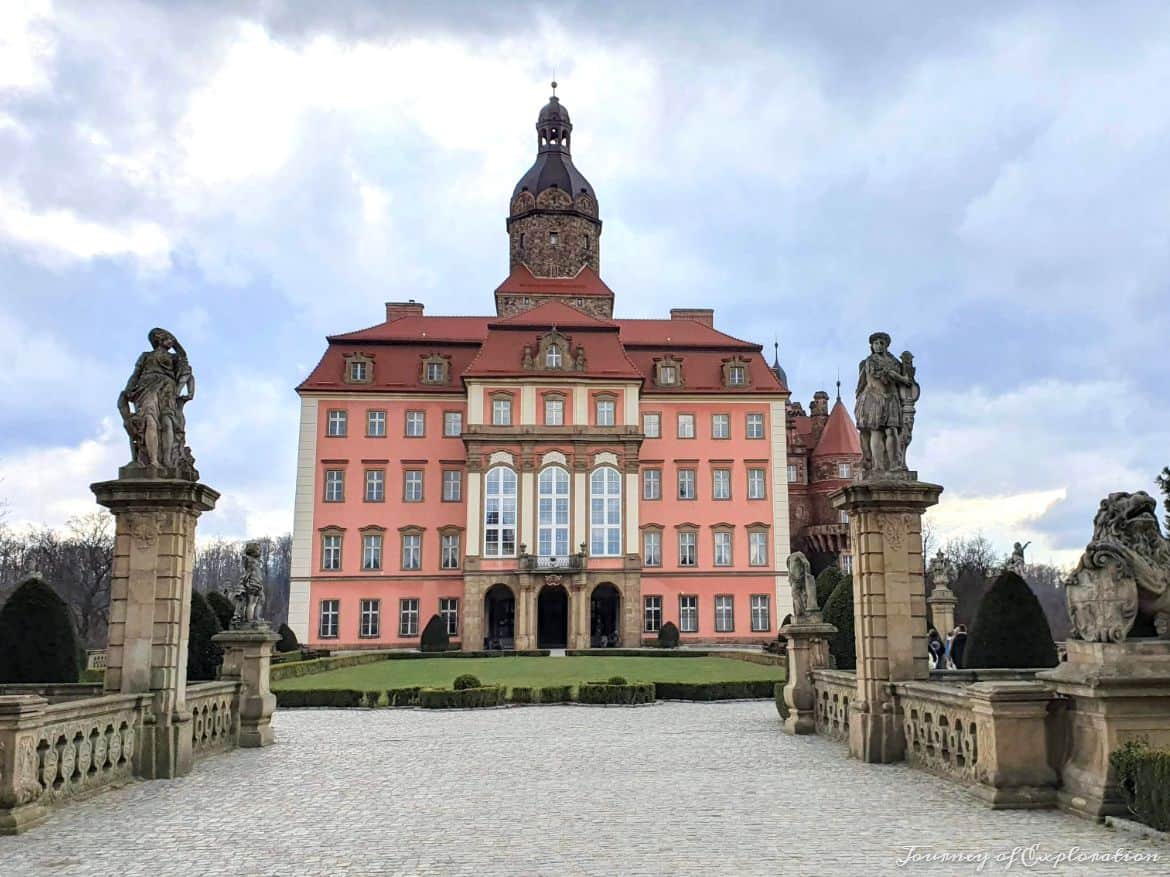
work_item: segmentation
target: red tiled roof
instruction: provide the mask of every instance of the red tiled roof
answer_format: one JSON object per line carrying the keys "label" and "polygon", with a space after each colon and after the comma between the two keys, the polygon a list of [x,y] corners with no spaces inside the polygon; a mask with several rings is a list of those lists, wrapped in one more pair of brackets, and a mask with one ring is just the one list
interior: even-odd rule
{"label": "red tiled roof", "polygon": [[621,341],[627,346],[677,347],[682,346],[712,346],[726,349],[761,350],[760,345],[738,339],[691,319],[620,319],[615,321],[621,326]]}
{"label": "red tiled roof", "polygon": [[328,337],[328,342],[401,341],[416,341],[424,343],[438,343],[449,342],[478,343],[485,337],[488,323],[494,318],[482,316],[411,316],[375,325],[358,331]]}
{"label": "red tiled roof", "polygon": [[507,277],[494,292],[529,295],[555,294],[579,297],[614,297],[612,291],[592,268],[588,266],[583,267],[576,276],[569,278],[536,278],[524,264],[518,263]]}
{"label": "red tiled roof", "polygon": [[[437,343],[365,344],[332,340],[321,360],[306,380],[297,387],[298,391],[330,391],[353,392],[423,390],[430,392],[463,392],[458,376],[469,367],[478,350],[478,346]],[[447,386],[425,385],[421,383],[422,358],[437,353],[449,356],[451,380]],[[360,352],[374,359],[372,382],[367,384],[349,384],[344,382],[345,354]]]}
{"label": "red tiled roof", "polygon": [[858,432],[843,402],[839,398],[832,409],[819,441],[813,452],[814,458],[832,455],[861,455],[861,450]]}
{"label": "red tiled roof", "polygon": [[[748,362],[749,385],[738,388],[723,385],[723,361],[730,352],[695,349],[680,349],[672,347],[658,350],[636,349],[626,349],[626,354],[647,380],[643,392],[684,394],[700,391],[712,391],[748,394],[762,392],[780,392],[786,391],[759,352],[739,353]],[[659,387],[653,384],[655,359],[668,351],[682,361],[683,385],[678,387]]]}

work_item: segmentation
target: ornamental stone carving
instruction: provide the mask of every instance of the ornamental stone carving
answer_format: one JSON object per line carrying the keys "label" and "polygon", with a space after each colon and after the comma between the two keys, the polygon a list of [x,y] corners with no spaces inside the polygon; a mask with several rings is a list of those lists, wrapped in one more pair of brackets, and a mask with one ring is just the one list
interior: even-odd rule
{"label": "ornamental stone carving", "polygon": [[815,578],[812,573],[811,563],[803,552],[798,551],[789,555],[787,561],[793,608],[793,622],[799,623],[813,617],[820,621],[820,609],[817,599]]}
{"label": "ornamental stone carving", "polygon": [[880,527],[884,540],[891,549],[898,550],[902,548],[910,526],[911,519],[909,515],[903,514],[885,515],[880,522]]}
{"label": "ornamental stone carving", "polygon": [[130,442],[131,461],[125,469],[130,477],[155,476],[199,480],[192,453],[186,442],[185,406],[195,398],[195,379],[185,351],[172,333],[160,328],[153,328],[148,335],[151,350],[141,354],[125,387],[118,397],[117,407]]}
{"label": "ornamental stone carving", "polygon": [[261,556],[261,545],[257,542],[248,542],[243,553],[243,573],[232,594],[235,610],[231,623],[231,629],[267,629],[269,625],[259,616],[264,600],[264,566]]}
{"label": "ornamental stone carving", "polygon": [[1014,543],[1012,552],[1008,560],[1005,564],[1005,570],[1012,572],[1023,578],[1026,569],[1025,550],[1031,543],[1030,541],[1022,544],[1018,541]]}
{"label": "ornamental stone carving", "polygon": [[1155,514],[1156,502],[1145,492],[1129,493],[1117,492],[1103,499],[1094,520],[1093,536],[1067,583],[1067,600],[1072,627],[1076,636],[1089,642],[1123,642],[1128,636],[1140,615],[1150,620],[1160,638],[1170,638],[1170,541],[1162,533]]}
{"label": "ornamental stone carving", "polygon": [[912,353],[904,351],[900,359],[889,353],[890,336],[884,332],[875,332],[868,338],[872,353],[859,363],[859,374],[856,394],[855,417],[860,436],[863,480],[880,479],[913,479],[906,465],[906,451],[911,441],[915,416],[915,406],[920,394]]}

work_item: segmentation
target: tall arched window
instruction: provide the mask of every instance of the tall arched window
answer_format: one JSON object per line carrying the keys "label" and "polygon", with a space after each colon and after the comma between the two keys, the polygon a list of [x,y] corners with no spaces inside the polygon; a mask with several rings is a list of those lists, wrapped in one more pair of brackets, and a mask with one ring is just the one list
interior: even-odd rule
{"label": "tall arched window", "polygon": [[503,466],[492,468],[487,474],[485,492],[484,543],[484,557],[507,557],[516,555],[516,509],[517,481],[515,471]]}
{"label": "tall arched window", "polygon": [[621,479],[617,470],[610,467],[601,467],[593,471],[591,478],[591,542],[590,555],[595,556],[616,556],[621,554]]}
{"label": "tall arched window", "polygon": [[570,552],[570,532],[569,521],[570,510],[569,491],[570,477],[566,470],[557,466],[549,466],[540,472],[538,487],[538,529],[537,552],[538,556],[567,556]]}

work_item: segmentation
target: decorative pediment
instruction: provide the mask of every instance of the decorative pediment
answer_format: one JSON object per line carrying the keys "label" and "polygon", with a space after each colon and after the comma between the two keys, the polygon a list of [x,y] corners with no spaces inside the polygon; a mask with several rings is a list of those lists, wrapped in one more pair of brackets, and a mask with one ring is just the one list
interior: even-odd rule
{"label": "decorative pediment", "polygon": [[553,327],[550,331],[539,337],[535,352],[531,345],[525,345],[523,353],[523,367],[527,369],[546,371],[583,371],[585,366],[584,349],[579,345],[574,349],[571,338],[563,334]]}
{"label": "decorative pediment", "polygon": [[420,380],[422,384],[443,385],[450,383],[451,365],[451,356],[437,353],[433,353],[429,355],[420,356]]}
{"label": "decorative pediment", "polygon": [[372,383],[374,374],[374,356],[359,352],[343,354],[344,363],[343,382],[350,384],[367,384]]}
{"label": "decorative pediment", "polygon": [[661,387],[680,387],[684,385],[682,359],[668,355],[661,357],[655,357],[653,361],[654,365],[654,383]]}
{"label": "decorative pediment", "polygon": [[722,382],[725,387],[746,387],[751,385],[749,361],[737,354],[731,357],[722,360]]}

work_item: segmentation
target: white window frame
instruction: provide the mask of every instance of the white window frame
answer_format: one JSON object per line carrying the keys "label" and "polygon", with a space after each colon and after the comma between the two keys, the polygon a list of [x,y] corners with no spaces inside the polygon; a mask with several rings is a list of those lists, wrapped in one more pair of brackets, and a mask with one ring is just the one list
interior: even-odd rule
{"label": "white window frame", "polygon": [[678,567],[698,567],[697,556],[698,533],[693,530],[679,530],[678,535]]}
{"label": "white window frame", "polygon": [[387,411],[380,409],[369,409],[367,412],[367,437],[386,437]]}
{"label": "white window frame", "polygon": [[651,412],[642,414],[642,422],[643,434],[648,438],[659,438],[661,435],[661,415],[657,412]]}
{"label": "white window frame", "polygon": [[326,469],[324,477],[325,479],[323,500],[326,502],[344,502],[344,476],[345,472],[344,469]]}
{"label": "white window frame", "polygon": [[735,629],[734,620],[734,595],[718,595],[714,596],[715,633],[733,633]]}
{"label": "white window frame", "polygon": [[554,426],[564,426],[564,398],[559,397],[547,397],[544,401],[544,421],[545,425]]}
{"label": "white window frame", "polygon": [[366,502],[383,502],[385,499],[385,469],[367,469],[365,472],[365,485],[364,498]]}
{"label": "white window frame", "polygon": [[445,382],[445,363],[436,361],[426,362],[425,369],[425,382],[432,384],[441,384]]}
{"label": "white window frame", "polygon": [[358,383],[366,383],[368,380],[368,362],[361,360],[349,361],[349,378],[351,382]]}
{"label": "white window frame", "polygon": [[730,439],[730,415],[723,413],[712,414],[712,421],[711,425],[712,433],[712,438],[721,440]]}
{"label": "white window frame", "polygon": [[444,413],[444,437],[459,437],[462,433],[462,421],[463,417],[462,412],[456,411],[448,411]]}
{"label": "white window frame", "polygon": [[763,413],[746,413],[745,435],[747,439],[765,439],[764,417]]}
{"label": "white window frame", "polygon": [[728,369],[728,386],[742,386],[746,385],[746,370],[744,366],[740,365],[731,365]]}
{"label": "white window frame", "polygon": [[570,473],[564,467],[552,465],[540,470],[537,481],[537,555],[543,557],[567,557],[571,552],[571,506],[570,501],[571,479]]}
{"label": "white window frame", "polygon": [[339,637],[340,599],[326,599],[319,602],[319,639],[334,639]]}
{"label": "white window frame", "polygon": [[425,437],[425,412],[421,410],[409,410],[405,412],[405,437]]}
{"label": "white window frame", "polygon": [[656,633],[661,629],[663,622],[663,599],[661,595],[644,596],[644,616],[643,633]]}
{"label": "white window frame", "polygon": [[347,409],[330,409],[327,413],[327,426],[326,435],[329,437],[345,437],[347,434]]}
{"label": "white window frame", "polygon": [[409,469],[404,470],[403,493],[403,502],[422,502],[424,498],[424,470],[418,469]]}
{"label": "white window frame", "polygon": [[712,470],[712,499],[720,501],[731,499],[731,470],[724,468],[717,468]]}
{"label": "white window frame", "polygon": [[838,515],[838,519],[839,523],[848,525],[849,521],[849,513],[844,510],[839,510]]}
{"label": "white window frame", "polygon": [[751,632],[770,632],[770,599],[768,594],[755,594],[750,597]]}
{"label": "white window frame", "polygon": [[796,483],[798,480],[799,472],[796,464],[789,463],[787,466],[787,477],[788,483]]}
{"label": "white window frame", "polygon": [[322,539],[322,545],[321,564],[322,570],[331,571],[340,571],[342,567],[342,554],[343,538],[341,534],[323,534]]}
{"label": "white window frame", "polygon": [[643,566],[650,567],[662,567],[662,531],[655,529],[647,529],[642,532],[642,554]]}
{"label": "white window frame", "polygon": [[662,499],[662,470],[658,468],[648,468],[643,470],[642,475],[643,486],[642,489],[642,499],[650,501]]}
{"label": "white window frame", "polygon": [[459,598],[455,597],[439,598],[439,616],[444,619],[448,636],[459,636]]}
{"label": "white window frame", "polygon": [[678,413],[676,419],[677,438],[682,439],[695,439],[695,415],[692,413]]}
{"label": "white window frame", "polygon": [[369,571],[381,570],[383,566],[384,546],[383,533],[363,533],[362,538],[362,571]]}
{"label": "white window frame", "polygon": [[679,595],[679,630],[683,633],[697,633],[699,629],[699,608],[697,595]]}
{"label": "white window frame", "polygon": [[457,469],[446,469],[442,471],[442,501],[449,502],[458,502],[462,501],[462,471]]}
{"label": "white window frame", "polygon": [[506,466],[496,466],[489,470],[484,479],[484,557],[514,557],[516,552],[517,507],[517,477],[515,471]]}
{"label": "white window frame", "polygon": [[359,638],[377,638],[380,634],[380,600],[362,598],[359,604]]}
{"label": "white window frame", "polygon": [[492,425],[501,426],[512,426],[512,399],[507,398],[493,398],[491,401]]}
{"label": "white window frame", "polygon": [[752,500],[762,500],[767,498],[766,477],[766,470],[762,468],[754,467],[748,469],[747,474],[748,481],[747,494],[747,499]]}
{"label": "white window frame", "polygon": [[[680,468],[677,472],[677,498],[680,500],[693,500],[697,499],[697,470],[692,468]],[[689,486],[687,490],[684,490],[684,484]]]}
{"label": "white window frame", "polygon": [[590,554],[595,557],[609,557],[621,555],[622,494],[620,473],[614,467],[602,466],[592,472],[590,478]]}
{"label": "white window frame", "polygon": [[764,530],[756,530],[750,530],[748,535],[749,541],[749,566],[768,566],[768,532]]}
{"label": "white window frame", "polygon": [[732,533],[728,530],[716,530],[713,534],[714,555],[713,560],[713,565],[723,567],[728,567],[732,566],[733,560],[733,546]]}
{"label": "white window frame", "polygon": [[460,533],[454,533],[442,533],[440,542],[441,556],[440,569],[460,569],[461,541]]}
{"label": "white window frame", "polygon": [[400,598],[399,627],[399,637],[402,638],[418,636],[419,606],[419,598]]}
{"label": "white window frame", "polygon": [[840,462],[837,464],[838,468],[838,478],[844,479],[848,479],[852,477],[851,470],[851,464],[847,462]]}
{"label": "white window frame", "polygon": [[597,399],[595,402],[595,420],[597,426],[612,426],[616,425],[616,401],[612,399]]}
{"label": "white window frame", "polygon": [[672,386],[677,384],[677,367],[672,365],[664,365],[659,367],[659,376],[662,386]]}
{"label": "white window frame", "polygon": [[564,357],[558,345],[553,343],[546,349],[545,358],[545,368],[557,369],[562,367]]}
{"label": "white window frame", "polygon": [[416,571],[421,569],[422,549],[422,533],[404,533],[401,537],[401,569]]}

